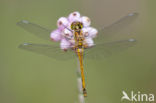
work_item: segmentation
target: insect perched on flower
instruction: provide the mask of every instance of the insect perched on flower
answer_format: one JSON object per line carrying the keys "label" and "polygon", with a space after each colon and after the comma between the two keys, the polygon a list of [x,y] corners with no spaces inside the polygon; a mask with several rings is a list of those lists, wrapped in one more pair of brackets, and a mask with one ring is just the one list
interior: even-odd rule
{"label": "insect perched on flower", "polygon": [[75,36],[77,36],[73,33],[76,32],[77,32],[79,37],[81,36],[81,39],[84,39],[80,42],[83,42],[83,44],[85,47],[85,48],[93,46],[94,44],[93,38],[95,38],[96,37],[98,32],[95,28],[91,27],[90,26],[91,22],[90,18],[89,18],[85,16],[83,16],[81,17],[79,12],[74,12],[72,13],[67,17],[62,17],[58,19],[57,24],[58,28],[52,32],[50,36],[53,41],[60,41],[60,45],[61,49],[63,49],[65,51],[73,47],[78,44],[74,44],[76,43]]}
{"label": "insect perched on flower", "polygon": [[[98,30],[90,26],[91,22],[90,18],[89,18],[85,16],[81,16],[79,12],[73,12],[67,17],[62,17],[58,19],[57,24],[57,29],[51,32],[51,30],[47,29],[44,28],[38,25],[25,20],[23,20],[17,23],[17,25],[32,33],[41,38],[48,40],[50,39],[56,42],[60,42],[60,47],[54,44],[53,45],[39,44],[25,43],[20,45],[19,48],[45,55],[53,58],[63,60],[70,59],[74,56],[78,57],[79,62],[80,66],[82,83],[82,88],[84,96],[87,96],[85,81],[84,75],[83,60],[85,54],[85,58],[94,59],[98,59],[105,58],[112,54],[113,52],[115,53],[125,49],[132,46],[136,44],[136,40],[132,38],[129,38],[133,35],[125,35],[130,33],[123,33],[122,30],[129,26],[137,17],[139,13],[132,13],[122,18],[118,21],[108,26],[102,28]],[[126,36],[127,39],[119,40],[117,39],[120,39]],[[115,39],[112,39],[114,35],[116,35]],[[107,41],[110,40],[111,42]]]}
{"label": "insect perched on flower", "polygon": [[88,96],[87,95],[85,83],[84,73],[83,64],[83,53],[85,48],[88,48],[94,45],[93,38],[96,37],[97,33],[98,33],[96,29],[92,27],[90,27],[91,21],[88,17],[84,16],[81,17],[79,12],[74,12],[70,14],[68,18],[64,17],[59,18],[57,22],[58,29],[54,30],[51,34],[51,39],[55,41],[60,41],[60,46],[64,51],[68,51],[66,50],[70,49],[74,50],[77,55],[79,59],[80,66],[81,72],[82,83],[83,91],[84,96]]}

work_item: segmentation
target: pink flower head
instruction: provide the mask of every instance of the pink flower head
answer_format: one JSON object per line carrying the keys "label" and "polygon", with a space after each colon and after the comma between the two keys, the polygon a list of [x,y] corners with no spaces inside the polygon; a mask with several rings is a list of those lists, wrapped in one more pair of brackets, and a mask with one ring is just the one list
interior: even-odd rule
{"label": "pink flower head", "polygon": [[81,17],[80,13],[76,11],[76,12],[71,13],[68,17],[62,17],[58,19],[57,23],[58,29],[54,30],[51,34],[50,36],[52,40],[56,41],[60,41],[60,48],[64,50],[69,50],[67,49],[71,48],[75,46],[75,41],[73,32],[75,32],[71,30],[71,24],[74,22],[79,21],[77,22],[82,22],[83,26],[82,31],[84,37],[84,41],[89,47],[94,46],[94,43],[93,38],[95,38],[96,37],[98,32],[95,28],[91,27],[90,28],[91,22],[91,21],[87,16],[83,16]]}

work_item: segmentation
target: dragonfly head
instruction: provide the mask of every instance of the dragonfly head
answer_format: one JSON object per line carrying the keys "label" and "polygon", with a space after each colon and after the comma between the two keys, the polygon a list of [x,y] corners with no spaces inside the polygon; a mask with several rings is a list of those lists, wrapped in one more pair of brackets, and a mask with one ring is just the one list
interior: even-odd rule
{"label": "dragonfly head", "polygon": [[83,28],[83,24],[80,22],[73,22],[71,25],[71,29],[75,31],[79,31]]}

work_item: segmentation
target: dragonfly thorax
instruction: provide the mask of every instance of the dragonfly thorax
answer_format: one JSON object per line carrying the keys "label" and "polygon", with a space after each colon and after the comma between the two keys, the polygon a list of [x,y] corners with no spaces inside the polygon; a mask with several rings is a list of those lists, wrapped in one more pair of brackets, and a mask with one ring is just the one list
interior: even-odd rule
{"label": "dragonfly thorax", "polygon": [[75,43],[75,47],[78,51],[78,49],[82,49],[86,47],[84,42],[85,38],[81,30],[79,31],[74,31],[74,35]]}

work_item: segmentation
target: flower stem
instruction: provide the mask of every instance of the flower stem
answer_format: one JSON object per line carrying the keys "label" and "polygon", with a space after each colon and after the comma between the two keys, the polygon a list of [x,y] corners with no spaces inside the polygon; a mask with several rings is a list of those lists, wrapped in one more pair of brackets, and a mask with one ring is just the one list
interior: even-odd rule
{"label": "flower stem", "polygon": [[81,72],[79,60],[78,58],[78,62],[77,75],[77,79],[78,91],[78,95],[79,103],[85,103],[85,101],[83,93],[82,83]]}

